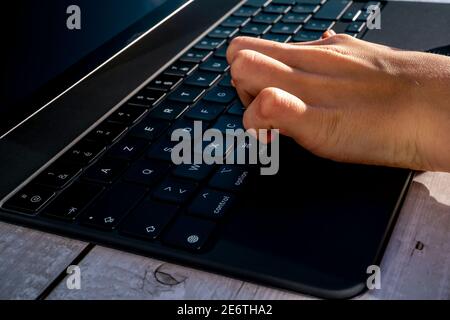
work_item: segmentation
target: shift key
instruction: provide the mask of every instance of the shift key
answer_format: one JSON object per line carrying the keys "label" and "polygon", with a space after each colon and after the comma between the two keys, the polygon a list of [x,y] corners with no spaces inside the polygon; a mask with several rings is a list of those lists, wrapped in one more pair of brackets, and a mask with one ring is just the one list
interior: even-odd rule
{"label": "shift key", "polygon": [[126,214],[136,206],[138,202],[142,199],[147,191],[145,187],[122,182],[116,184],[100,198],[98,200],[92,207],[90,207],[82,219],[82,223],[94,227],[102,229],[110,230],[114,229]]}

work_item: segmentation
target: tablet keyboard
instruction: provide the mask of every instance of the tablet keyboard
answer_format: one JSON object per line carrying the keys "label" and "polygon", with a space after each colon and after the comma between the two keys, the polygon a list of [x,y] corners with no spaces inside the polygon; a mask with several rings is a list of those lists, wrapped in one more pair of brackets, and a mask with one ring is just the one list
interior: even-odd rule
{"label": "tablet keyboard", "polygon": [[193,251],[199,251],[205,248],[218,225],[243,193],[253,172],[251,167],[242,165],[174,165],[171,161],[171,150],[177,142],[171,141],[170,136],[174,129],[192,130],[194,120],[202,121],[204,128],[214,127],[224,132],[226,128],[243,128],[242,119],[244,109],[230,81],[229,66],[226,60],[226,49],[231,39],[241,35],[257,37],[281,42],[318,40],[323,32],[331,28],[357,37],[365,31],[367,18],[366,7],[379,2],[354,2],[347,0],[249,0],[228,17],[205,37],[196,43],[177,60],[116,111],[94,129],[30,183],[10,198],[3,206],[8,211],[74,225],[78,227],[153,242]]}

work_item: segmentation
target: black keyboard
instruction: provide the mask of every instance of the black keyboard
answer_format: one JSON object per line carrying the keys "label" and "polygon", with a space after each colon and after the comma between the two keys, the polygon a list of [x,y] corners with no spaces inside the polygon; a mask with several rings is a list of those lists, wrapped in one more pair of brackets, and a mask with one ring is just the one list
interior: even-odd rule
{"label": "black keyboard", "polygon": [[367,17],[366,6],[379,2],[353,2],[349,0],[249,0],[228,17],[205,37],[188,49],[179,59],[151,81],[140,91],[57,160],[29,184],[10,198],[3,206],[8,211],[75,225],[79,228],[96,230],[193,251],[205,249],[215,230],[242,194],[252,174],[251,166],[235,165],[174,165],[171,161],[171,151],[176,143],[170,140],[170,134],[176,128],[192,128],[194,120],[202,120],[204,128],[213,127],[224,131],[226,127],[243,128],[242,119],[244,108],[230,82],[229,67],[226,60],[226,48],[233,37],[244,35],[282,42],[318,40],[323,32],[331,28],[357,37],[363,34]]}

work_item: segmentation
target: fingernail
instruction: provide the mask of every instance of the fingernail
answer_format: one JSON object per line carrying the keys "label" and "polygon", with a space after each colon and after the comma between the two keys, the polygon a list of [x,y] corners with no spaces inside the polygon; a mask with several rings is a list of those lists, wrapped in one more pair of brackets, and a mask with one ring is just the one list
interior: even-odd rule
{"label": "fingernail", "polygon": [[330,29],[330,30],[324,32],[321,38],[324,39],[325,39],[334,35],[336,35],[336,32],[334,30]]}

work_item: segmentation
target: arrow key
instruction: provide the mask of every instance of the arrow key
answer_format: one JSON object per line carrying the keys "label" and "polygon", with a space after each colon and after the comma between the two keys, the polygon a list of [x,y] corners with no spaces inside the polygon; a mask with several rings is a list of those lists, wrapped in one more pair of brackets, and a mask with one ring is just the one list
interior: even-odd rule
{"label": "arrow key", "polygon": [[235,200],[235,196],[231,194],[210,189],[204,189],[194,200],[188,209],[189,214],[197,215],[208,218],[213,219],[217,219],[223,217],[225,213],[229,210]]}
{"label": "arrow key", "polygon": [[176,179],[168,178],[157,188],[153,195],[156,198],[161,200],[166,201],[177,203],[183,203],[187,201],[197,188],[197,184],[192,182],[185,181]]}
{"label": "arrow key", "polygon": [[178,206],[157,202],[150,199],[145,199],[125,220],[120,230],[123,233],[140,238],[153,240],[157,238],[165,227],[168,225],[175,216],[179,208]]}
{"label": "arrow key", "polygon": [[86,211],[81,218],[82,223],[88,226],[105,230],[111,230],[115,229],[123,217],[125,217],[138,203],[144,197],[147,192],[147,188],[136,185],[129,184],[124,182],[119,182],[106,192]]}

